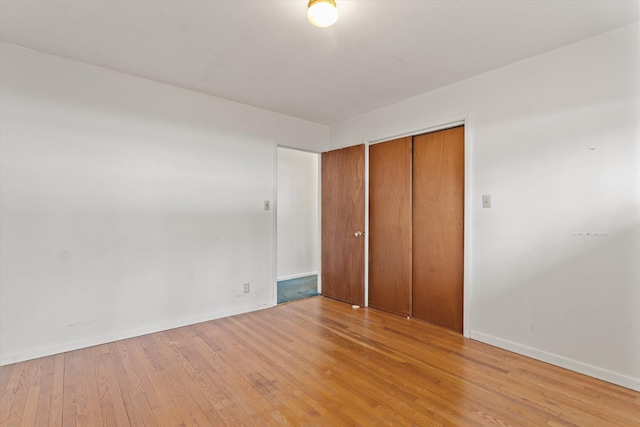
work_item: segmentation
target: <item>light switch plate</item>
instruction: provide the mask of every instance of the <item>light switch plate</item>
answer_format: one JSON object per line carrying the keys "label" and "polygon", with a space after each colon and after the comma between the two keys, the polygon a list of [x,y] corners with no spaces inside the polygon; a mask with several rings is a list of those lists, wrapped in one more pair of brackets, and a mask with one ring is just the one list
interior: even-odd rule
{"label": "light switch plate", "polygon": [[491,195],[489,194],[485,194],[483,195],[482,196],[482,207],[485,208],[491,208]]}

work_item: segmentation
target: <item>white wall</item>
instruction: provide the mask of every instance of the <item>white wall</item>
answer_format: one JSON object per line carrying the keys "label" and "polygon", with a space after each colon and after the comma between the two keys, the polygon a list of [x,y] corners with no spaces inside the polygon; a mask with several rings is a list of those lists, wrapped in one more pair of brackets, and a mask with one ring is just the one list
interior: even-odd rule
{"label": "white wall", "polygon": [[318,273],[318,184],[318,168],[319,154],[279,147],[277,153],[277,274],[278,280],[302,277]]}
{"label": "white wall", "polygon": [[[263,200],[274,200],[275,144],[321,151],[329,145],[327,127],[2,43],[0,49],[1,62],[0,147],[0,360],[2,364],[274,305],[275,251],[273,211],[263,211]],[[251,282],[251,293],[243,294],[243,283]]]}
{"label": "white wall", "polygon": [[[383,135],[392,135],[447,120],[449,116],[469,114],[467,150],[471,150],[471,176],[466,177],[471,203],[466,215],[470,216],[470,266],[468,279],[471,289],[469,325],[474,338],[640,390],[640,30],[636,23],[402,102],[340,123],[331,127],[331,148],[345,147]],[[492,194],[493,208],[481,209],[481,194]],[[575,235],[582,233],[602,233],[596,237]]]}

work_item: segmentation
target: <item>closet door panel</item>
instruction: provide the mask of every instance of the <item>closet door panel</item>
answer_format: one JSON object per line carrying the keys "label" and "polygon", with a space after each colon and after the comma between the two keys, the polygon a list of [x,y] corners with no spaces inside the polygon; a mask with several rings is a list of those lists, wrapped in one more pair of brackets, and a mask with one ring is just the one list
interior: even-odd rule
{"label": "closet door panel", "polygon": [[464,126],[414,137],[413,191],[413,317],[462,333],[463,321],[463,283],[464,201]]}
{"label": "closet door panel", "polygon": [[407,137],[370,146],[369,153],[369,272],[369,306],[404,316],[411,316],[411,236],[412,214],[411,210],[412,188],[412,137]]}

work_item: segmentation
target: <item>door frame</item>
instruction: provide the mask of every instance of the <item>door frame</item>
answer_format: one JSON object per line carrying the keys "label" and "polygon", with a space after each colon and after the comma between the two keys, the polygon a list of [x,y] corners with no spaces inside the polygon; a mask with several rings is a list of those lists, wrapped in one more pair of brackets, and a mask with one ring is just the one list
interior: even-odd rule
{"label": "door frame", "polygon": [[471,235],[472,213],[472,185],[471,180],[472,166],[472,115],[470,111],[458,113],[430,120],[400,129],[393,130],[362,139],[365,146],[365,270],[364,278],[365,282],[364,305],[368,307],[369,237],[369,146],[403,137],[420,135],[463,125],[464,129],[464,233],[463,290],[463,336],[469,338],[471,329],[470,314],[472,285],[471,280]]}
{"label": "door frame", "polygon": [[279,148],[305,152],[317,155],[318,167],[318,189],[317,193],[318,205],[317,252],[317,264],[318,268],[317,281],[317,290],[321,295],[322,289],[321,266],[321,252],[322,248],[321,235],[322,231],[321,226],[322,199],[321,164],[322,153],[317,151],[288,146],[274,142],[273,147],[273,162],[274,166],[273,185],[273,199],[272,208],[273,214],[272,218],[273,242],[272,289],[271,296],[272,302],[272,306],[277,306],[277,286],[278,280],[277,275],[278,237],[278,229],[277,225],[278,213],[278,202],[277,198],[278,190],[278,150]]}

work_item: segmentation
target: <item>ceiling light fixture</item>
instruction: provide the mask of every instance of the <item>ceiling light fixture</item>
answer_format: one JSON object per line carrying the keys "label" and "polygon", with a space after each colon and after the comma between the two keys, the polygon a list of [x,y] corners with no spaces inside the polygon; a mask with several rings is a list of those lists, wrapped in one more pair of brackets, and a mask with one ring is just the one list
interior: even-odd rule
{"label": "ceiling light fixture", "polygon": [[334,24],[338,17],[338,13],[335,0],[310,0],[308,4],[308,9],[307,16],[309,20],[314,26],[322,28],[328,27]]}

